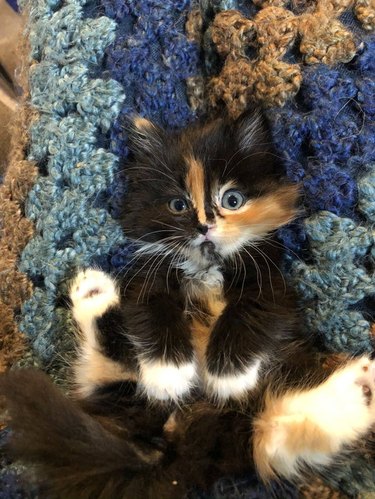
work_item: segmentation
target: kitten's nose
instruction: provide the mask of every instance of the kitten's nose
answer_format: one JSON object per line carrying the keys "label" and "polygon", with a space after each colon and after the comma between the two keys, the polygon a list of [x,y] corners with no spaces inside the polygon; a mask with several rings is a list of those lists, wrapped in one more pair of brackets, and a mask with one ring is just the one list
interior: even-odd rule
{"label": "kitten's nose", "polygon": [[197,226],[197,229],[201,234],[206,235],[208,231],[209,228],[208,225],[199,223]]}

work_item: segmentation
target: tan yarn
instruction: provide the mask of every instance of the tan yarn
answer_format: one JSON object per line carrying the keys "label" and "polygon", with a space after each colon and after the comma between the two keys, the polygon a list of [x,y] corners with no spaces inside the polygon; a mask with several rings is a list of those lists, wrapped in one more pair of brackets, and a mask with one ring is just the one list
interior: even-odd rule
{"label": "tan yarn", "polygon": [[[25,160],[25,150],[29,140],[27,132],[35,114],[27,104],[29,96],[26,75],[27,68],[23,68],[20,83],[23,89],[23,99],[16,113],[16,117],[12,129],[12,141],[8,166],[3,183],[0,187],[0,315],[0,372],[4,371],[13,363],[24,355],[26,347],[26,341],[19,331],[16,322],[16,315],[23,302],[31,296],[32,286],[26,275],[17,270],[17,263],[21,252],[33,234],[33,225],[24,215],[24,205],[26,197],[37,176],[37,168],[32,162]],[[21,50],[23,61],[29,52],[28,48],[25,43]]]}
{"label": "tan yarn", "polygon": [[375,29],[375,0],[357,0],[354,9],[355,14],[358,19],[362,24],[363,28],[370,31]]}
{"label": "tan yarn", "polygon": [[[219,55],[225,60],[220,74],[209,81],[207,89],[209,104],[214,107],[223,102],[233,117],[240,115],[252,99],[267,106],[281,106],[298,92],[302,79],[300,64],[292,64],[283,60],[288,50],[294,45],[298,47],[302,63],[309,64],[323,63],[329,65],[348,62],[354,58],[358,48],[355,36],[338,20],[339,16],[349,9],[353,9],[354,14],[362,24],[363,28],[369,30],[375,28],[375,0],[296,0],[292,3],[296,10],[304,9],[298,16],[285,6],[291,3],[284,0],[252,0],[261,9],[253,19],[248,19],[239,12],[232,10],[223,11],[216,16],[210,30],[210,35]],[[198,34],[201,24],[198,11],[194,11],[188,22],[188,31],[197,42],[200,38]],[[199,107],[198,96],[199,92],[191,89],[196,84],[195,80],[190,87],[190,95],[195,96],[194,108]],[[249,55],[249,48],[256,52],[256,56],[253,60]]]}

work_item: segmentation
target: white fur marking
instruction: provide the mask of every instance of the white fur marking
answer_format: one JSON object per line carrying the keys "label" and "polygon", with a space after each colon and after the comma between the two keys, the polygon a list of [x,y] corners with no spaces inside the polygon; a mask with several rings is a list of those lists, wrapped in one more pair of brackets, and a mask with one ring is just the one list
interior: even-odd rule
{"label": "white fur marking", "polygon": [[206,371],[204,374],[204,378],[206,389],[206,391],[220,401],[224,401],[230,398],[239,398],[256,386],[258,379],[261,360],[257,359],[252,365],[248,367],[244,373],[228,376],[216,376],[211,374]]}
{"label": "white fur marking", "polygon": [[[351,362],[345,367],[332,374],[326,381],[317,387],[310,390],[285,396],[283,403],[283,414],[275,419],[271,438],[266,448],[270,461],[277,472],[289,477],[298,474],[298,461],[302,460],[311,466],[318,466],[328,464],[333,454],[339,451],[343,445],[349,444],[368,431],[375,422],[375,393],[374,370],[375,363],[370,361],[366,356]],[[299,423],[307,420],[311,421],[327,434],[327,438],[330,438],[331,454],[309,452],[309,449],[302,453],[295,454],[285,449],[284,442],[286,438],[287,427],[288,423]],[[366,400],[362,388],[365,384],[372,390],[372,398],[370,403]]]}
{"label": "white fur marking", "polygon": [[197,370],[194,362],[177,366],[171,363],[160,361],[140,361],[140,382],[144,389],[147,395],[150,399],[169,400],[171,399],[175,401],[180,399],[189,392],[196,382]]}
{"label": "white fur marking", "polygon": [[92,269],[88,269],[79,273],[74,280],[70,289],[70,296],[73,306],[72,310],[74,318],[80,325],[92,320],[103,315],[110,307],[119,304],[119,296],[115,282],[110,276],[101,271]]}

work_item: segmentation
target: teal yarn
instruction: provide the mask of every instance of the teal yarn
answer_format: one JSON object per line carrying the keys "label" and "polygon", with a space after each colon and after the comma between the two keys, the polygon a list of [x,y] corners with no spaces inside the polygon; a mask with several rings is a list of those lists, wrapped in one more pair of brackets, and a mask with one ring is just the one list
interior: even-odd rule
{"label": "teal yarn", "polygon": [[343,218],[329,212],[320,212],[306,220],[304,223],[315,264],[311,265],[299,260],[295,260],[292,265],[291,274],[297,290],[307,304],[304,308],[304,312],[307,329],[321,336],[332,351],[347,352],[358,354],[371,350],[372,346],[369,334],[370,322],[366,320],[361,312],[355,310],[355,306],[367,296],[375,294],[375,281],[366,268],[366,255],[375,242],[374,234],[365,227],[358,225],[350,218]]}
{"label": "teal yarn", "polygon": [[30,81],[31,103],[40,115],[30,129],[31,140],[28,158],[39,163],[40,177],[31,191],[26,206],[26,215],[35,223],[36,233],[23,252],[19,268],[28,274],[36,287],[34,294],[23,306],[20,328],[29,338],[35,352],[48,365],[71,346],[71,333],[67,314],[64,307],[58,307],[57,302],[66,282],[79,267],[89,266],[96,258],[109,253],[112,247],[124,241],[121,230],[108,214],[108,200],[104,201],[100,193],[105,192],[113,184],[119,159],[107,150],[98,146],[98,137],[108,132],[109,127],[119,113],[124,96],[122,86],[112,79],[94,77],[95,69],[102,63],[105,50],[115,39],[116,23],[105,16],[90,19],[85,17],[85,1],[72,0],[60,7],[60,2],[38,0],[30,5],[30,29],[31,57],[38,62],[30,67]]}

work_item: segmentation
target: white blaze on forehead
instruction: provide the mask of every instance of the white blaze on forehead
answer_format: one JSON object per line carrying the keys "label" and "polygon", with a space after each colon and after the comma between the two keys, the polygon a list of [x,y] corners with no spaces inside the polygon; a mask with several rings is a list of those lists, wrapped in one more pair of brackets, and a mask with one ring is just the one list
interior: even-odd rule
{"label": "white blaze on forehead", "polygon": [[185,181],[189,193],[194,207],[197,213],[199,223],[206,224],[205,201],[205,192],[204,171],[202,163],[193,156],[190,156],[186,158],[188,169]]}

